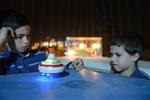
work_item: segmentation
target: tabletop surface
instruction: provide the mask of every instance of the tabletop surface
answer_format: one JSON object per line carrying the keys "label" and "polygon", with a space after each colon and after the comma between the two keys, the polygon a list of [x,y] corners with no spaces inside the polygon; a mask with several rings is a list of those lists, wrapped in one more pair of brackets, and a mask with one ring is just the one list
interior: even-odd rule
{"label": "tabletop surface", "polygon": [[150,100],[150,81],[145,80],[128,78],[115,75],[106,73],[99,73],[84,69],[83,70],[79,72],[72,70],[67,70],[59,76],[60,75],[46,76],[42,76],[39,72],[35,73],[25,74],[14,75],[0,76],[0,100]]}

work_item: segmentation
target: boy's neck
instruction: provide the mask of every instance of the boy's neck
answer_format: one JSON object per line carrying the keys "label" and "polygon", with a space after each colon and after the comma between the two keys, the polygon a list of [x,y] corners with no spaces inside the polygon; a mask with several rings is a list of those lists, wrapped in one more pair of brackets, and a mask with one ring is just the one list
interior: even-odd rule
{"label": "boy's neck", "polygon": [[24,51],[26,52],[13,51],[13,52],[18,54],[19,55],[23,56],[23,57],[29,54],[29,50]]}
{"label": "boy's neck", "polygon": [[129,75],[130,77],[132,73],[136,70],[136,66],[134,66],[136,65],[132,66],[120,73],[120,75],[127,76],[129,77]]}

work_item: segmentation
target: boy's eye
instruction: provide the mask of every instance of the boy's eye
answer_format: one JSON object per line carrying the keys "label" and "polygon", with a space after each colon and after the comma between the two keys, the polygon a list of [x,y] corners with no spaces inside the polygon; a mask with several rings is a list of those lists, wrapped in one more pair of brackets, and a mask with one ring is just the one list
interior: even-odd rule
{"label": "boy's eye", "polygon": [[17,39],[21,39],[26,36],[28,40],[30,37],[30,35],[19,35],[14,37]]}
{"label": "boy's eye", "polygon": [[21,39],[25,36],[16,36],[16,39]]}
{"label": "boy's eye", "polygon": [[21,39],[25,36],[19,35],[14,36],[15,39]]}
{"label": "boy's eye", "polygon": [[117,53],[116,52],[116,56],[119,57],[122,55]]}

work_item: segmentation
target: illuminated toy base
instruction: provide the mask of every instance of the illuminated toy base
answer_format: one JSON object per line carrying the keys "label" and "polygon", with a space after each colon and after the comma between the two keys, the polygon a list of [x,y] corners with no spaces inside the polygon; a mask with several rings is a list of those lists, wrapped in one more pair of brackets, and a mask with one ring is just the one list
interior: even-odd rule
{"label": "illuminated toy base", "polygon": [[38,67],[39,72],[43,73],[44,74],[49,74],[60,73],[64,71],[64,66],[60,66],[62,67]]}
{"label": "illuminated toy base", "polygon": [[42,73],[41,72],[42,76],[46,76],[52,78],[59,78],[64,77],[68,75],[69,75],[69,73],[65,71],[64,71],[60,73]]}
{"label": "illuminated toy base", "polygon": [[43,74],[42,75],[50,76],[49,75],[49,74],[53,74],[62,73],[64,71],[65,67],[64,68],[63,64],[53,65],[44,65],[40,64],[38,68],[39,72]]}

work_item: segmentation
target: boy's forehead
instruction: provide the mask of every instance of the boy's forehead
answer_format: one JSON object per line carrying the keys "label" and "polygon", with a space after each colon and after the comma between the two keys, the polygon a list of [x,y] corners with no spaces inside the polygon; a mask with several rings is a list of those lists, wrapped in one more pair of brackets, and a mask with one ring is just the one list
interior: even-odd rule
{"label": "boy's forehead", "polygon": [[111,52],[126,52],[123,46],[112,45],[110,46]]}
{"label": "boy's forehead", "polygon": [[28,25],[20,27],[15,30],[16,35],[23,34],[30,34],[30,27],[31,26]]}

